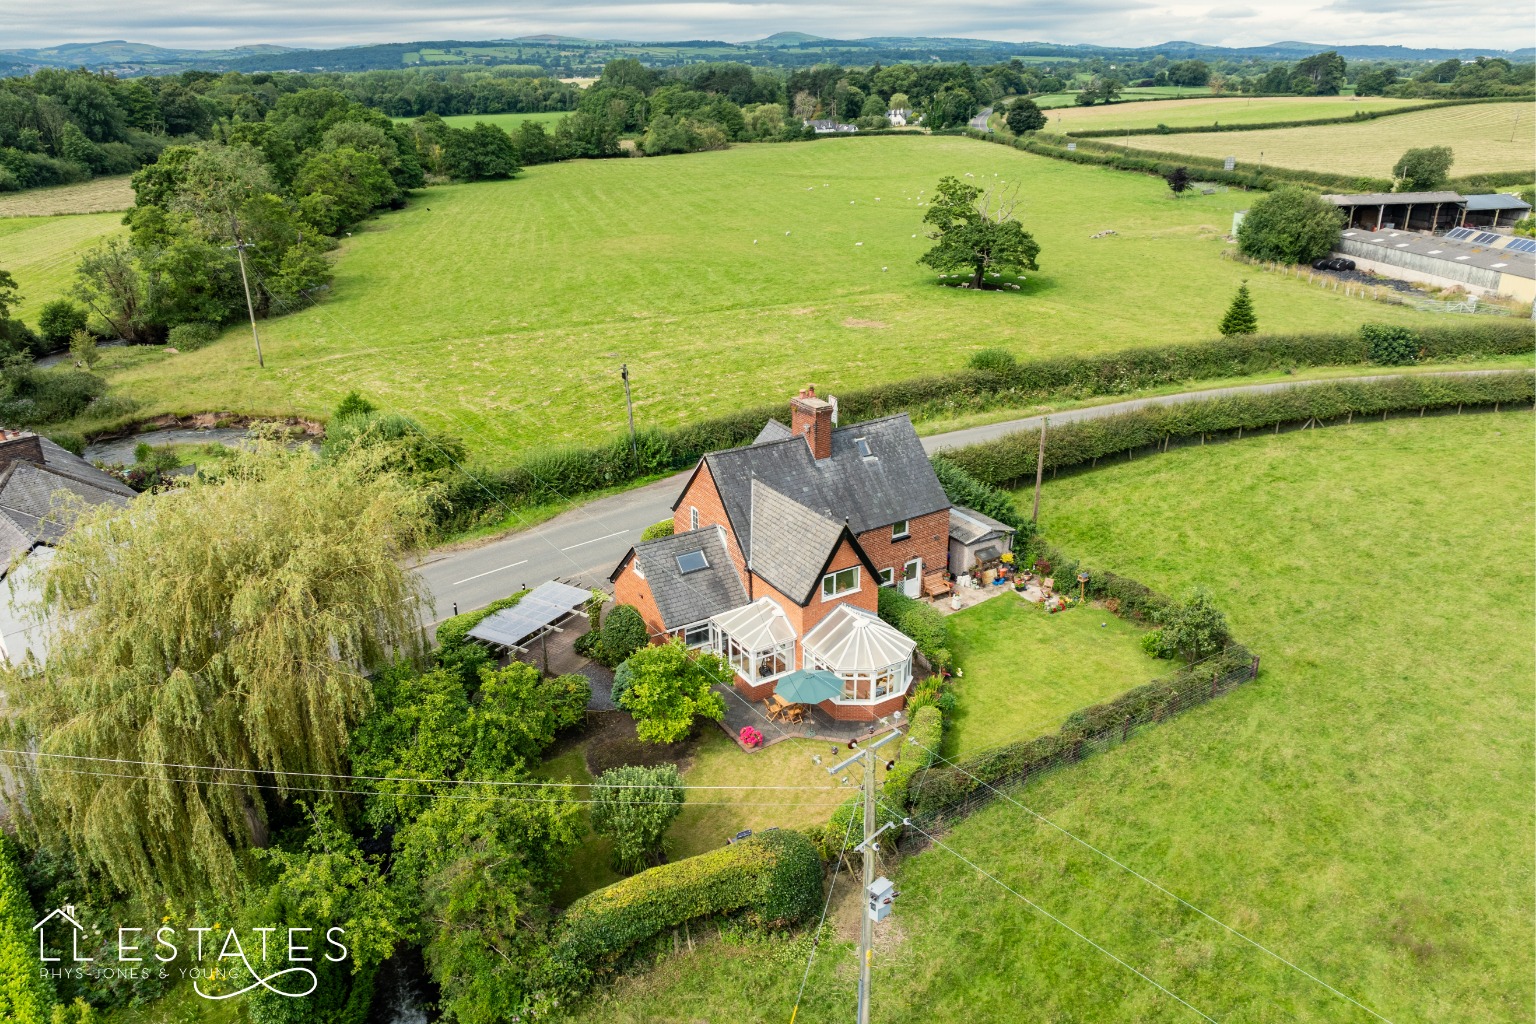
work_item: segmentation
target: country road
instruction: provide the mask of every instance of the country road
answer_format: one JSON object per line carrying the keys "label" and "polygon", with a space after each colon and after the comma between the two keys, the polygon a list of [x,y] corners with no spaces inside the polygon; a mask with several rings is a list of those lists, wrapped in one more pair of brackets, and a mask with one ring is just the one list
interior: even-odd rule
{"label": "country road", "polygon": [[[558,577],[584,587],[608,586],[607,575],[648,525],[672,517],[671,505],[689,474],[685,472],[632,490],[579,504],[536,527],[479,546],[431,552],[415,565],[435,600],[434,621],[483,606],[522,587]],[[1290,382],[1284,381],[1201,390],[1141,398],[1047,414],[1053,423],[1064,423],[1107,417],[1137,409],[1329,383],[1389,380],[1398,375],[1389,374]],[[930,453],[993,439],[1013,432],[1038,428],[1044,416],[1034,416],[923,437],[924,448]],[[1469,370],[1427,374],[1422,376],[1477,376],[1506,372],[1502,370]]]}

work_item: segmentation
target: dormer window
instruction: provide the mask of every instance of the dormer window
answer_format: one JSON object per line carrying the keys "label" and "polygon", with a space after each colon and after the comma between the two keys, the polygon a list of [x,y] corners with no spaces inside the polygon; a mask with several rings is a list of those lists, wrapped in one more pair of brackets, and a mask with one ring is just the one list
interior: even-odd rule
{"label": "dormer window", "polygon": [[854,439],[857,450],[861,458],[866,459],[870,459],[875,458],[866,437],[859,437]]}
{"label": "dormer window", "polygon": [[679,555],[676,559],[680,573],[685,575],[708,568],[707,558],[702,550],[696,550]]}

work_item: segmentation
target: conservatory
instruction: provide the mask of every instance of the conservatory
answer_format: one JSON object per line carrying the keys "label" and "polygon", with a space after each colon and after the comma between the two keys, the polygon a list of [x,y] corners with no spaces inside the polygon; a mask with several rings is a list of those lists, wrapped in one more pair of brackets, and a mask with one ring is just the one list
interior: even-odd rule
{"label": "conservatory", "polygon": [[846,604],[839,606],[805,635],[802,641],[803,668],[829,670],[843,681],[843,692],[836,704],[874,704],[905,693],[912,681],[912,656],[916,645],[912,640],[868,611]]}
{"label": "conservatory", "polygon": [[796,634],[788,618],[778,604],[766,597],[715,616],[710,621],[712,650],[729,663],[737,676],[750,687],[759,687],[795,670]]}

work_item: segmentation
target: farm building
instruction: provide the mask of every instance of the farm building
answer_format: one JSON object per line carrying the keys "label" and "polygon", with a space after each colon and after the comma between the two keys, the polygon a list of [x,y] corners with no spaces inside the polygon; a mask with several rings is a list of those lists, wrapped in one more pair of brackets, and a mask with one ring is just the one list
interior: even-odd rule
{"label": "farm building", "polygon": [[1474,295],[1502,295],[1529,302],[1536,298],[1536,241],[1460,227],[1442,236],[1430,236],[1408,231],[1344,230],[1336,252],[1355,261],[1360,269],[1402,280],[1419,282],[1446,288],[1460,288]]}
{"label": "farm building", "polygon": [[1508,227],[1531,212],[1531,206],[1513,194],[1499,193],[1466,196],[1450,191],[1383,193],[1347,195],[1326,195],[1322,197],[1347,212],[1346,227],[1377,231],[1394,229],[1433,232],[1458,227]]}

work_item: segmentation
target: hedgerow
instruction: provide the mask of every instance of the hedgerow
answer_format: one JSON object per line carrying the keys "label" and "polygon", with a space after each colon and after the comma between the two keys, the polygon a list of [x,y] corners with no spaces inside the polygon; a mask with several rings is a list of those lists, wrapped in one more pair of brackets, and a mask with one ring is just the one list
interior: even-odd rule
{"label": "hedgerow", "polygon": [[926,603],[907,596],[894,587],[879,587],[877,593],[878,616],[915,642],[918,650],[934,669],[942,671],[952,664],[950,627],[947,618],[936,609]]}
{"label": "hedgerow", "polygon": [[1415,104],[1378,111],[1356,111],[1346,116],[1262,122],[1249,122],[1187,126],[1159,126],[1147,128],[1070,130],[1062,134],[1073,139],[1104,138],[1149,135],[1219,133],[1309,127],[1359,122],[1444,107],[1496,102],[1529,101],[1529,97],[1510,98],[1502,97],[1472,98]]}
{"label": "hedgerow", "polygon": [[437,627],[435,636],[440,648],[439,659],[449,659],[461,647],[468,642],[467,638],[468,632],[490,615],[496,612],[516,605],[528,591],[523,590],[505,598],[499,599],[482,608],[445,619]]}
{"label": "hedgerow", "polygon": [[[1533,375],[1523,370],[1471,376],[1406,375],[1383,381],[1334,381],[1290,386],[1274,391],[1249,393],[1171,405],[1155,405],[1109,417],[1059,424],[1047,430],[1044,468],[1069,467],[1187,437],[1365,415],[1459,407],[1531,402],[1536,395]],[[1032,478],[1038,460],[1039,430],[1024,430],[994,440],[944,452],[944,458],[986,483],[1002,487]]]}
{"label": "hedgerow", "polygon": [[647,870],[582,897],[568,908],[553,937],[551,956],[556,986],[578,992],[622,964],[631,953],[658,934],[692,920],[722,914],[744,913],[751,922],[762,927],[781,927],[801,921],[821,911],[822,863],[810,839],[796,831],[767,831],[717,850]]}
{"label": "hedgerow", "polygon": [[930,766],[935,761],[943,740],[944,724],[943,714],[938,707],[930,705],[921,708],[910,715],[907,737],[900,741],[894,767],[886,773],[883,785],[883,794],[886,802],[897,808],[906,807],[910,780],[918,772]]}
{"label": "hedgerow", "polygon": [[35,955],[32,929],[36,916],[26,891],[14,844],[10,837],[0,830],[0,1020],[17,1024],[48,1024],[55,1000],[51,985],[41,972]]}
{"label": "hedgerow", "polygon": [[[1141,348],[1093,356],[1070,356],[911,378],[839,393],[840,412],[847,423],[902,412],[944,414],[1025,405],[1044,397],[1082,398],[1125,393],[1156,386],[1314,366],[1369,365],[1369,346],[1354,332],[1349,333],[1242,336],[1195,343]],[[645,430],[637,435],[638,460],[624,436],[599,445],[548,450],[512,467],[472,469],[470,473],[456,473],[444,482],[445,528],[467,528],[488,514],[503,514],[502,503],[514,506],[554,501],[689,467],[705,453],[751,443],[768,419],[789,420],[788,402],[743,409],[669,430]],[[1525,324],[1491,319],[1460,326],[1426,326],[1415,331],[1422,360],[1437,360],[1529,353],[1536,343]],[[1009,522],[985,508],[976,509]]]}

